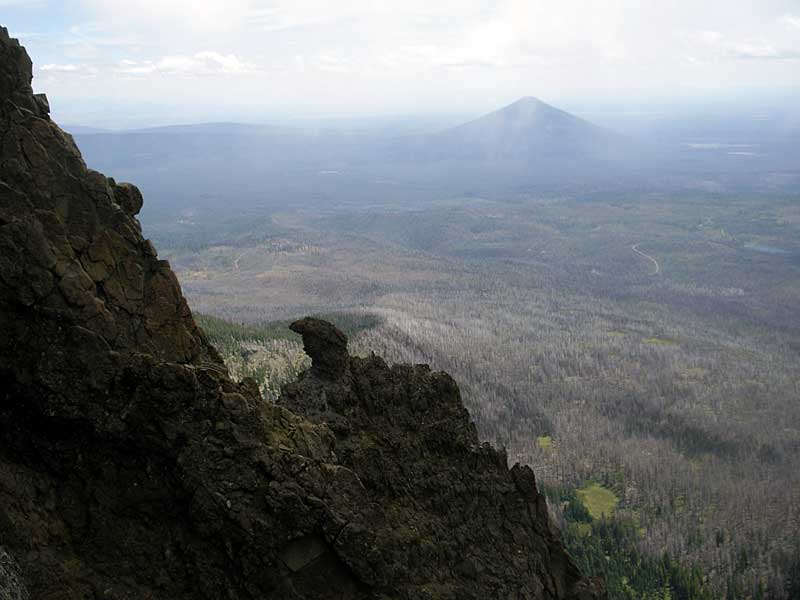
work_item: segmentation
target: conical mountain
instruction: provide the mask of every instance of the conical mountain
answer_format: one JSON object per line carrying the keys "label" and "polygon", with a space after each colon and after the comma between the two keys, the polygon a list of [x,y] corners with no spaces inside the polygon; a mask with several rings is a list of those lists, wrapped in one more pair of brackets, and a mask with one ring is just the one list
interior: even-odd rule
{"label": "conical mountain", "polygon": [[616,152],[622,144],[620,136],[533,97],[523,97],[512,104],[468,122],[446,130],[425,136],[417,141],[415,148],[421,157],[438,159],[519,160],[524,161],[537,158],[574,159],[606,156],[612,151]]}

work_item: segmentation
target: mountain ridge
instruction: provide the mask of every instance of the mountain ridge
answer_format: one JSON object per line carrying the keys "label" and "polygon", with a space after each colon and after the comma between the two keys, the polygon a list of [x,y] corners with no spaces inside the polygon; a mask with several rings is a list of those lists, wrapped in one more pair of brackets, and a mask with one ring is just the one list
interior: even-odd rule
{"label": "mountain ridge", "polygon": [[136,217],[144,200],[137,188],[88,170],[73,139],[50,120],[47,99],[33,94],[31,62],[23,48],[0,27],[0,299],[0,536],[0,596],[13,598],[104,599],[274,598],[477,599],[489,597],[586,600],[606,597],[602,580],[582,577],[561,544],[529,466],[508,467],[506,455],[480,443],[453,379],[422,366],[388,365],[378,357],[358,358],[347,354],[347,340],[332,324],[310,318],[296,323],[313,367],[285,389],[279,404],[265,403],[254,381],[232,382],[220,357],[195,322],[172,270],[143,235]]}

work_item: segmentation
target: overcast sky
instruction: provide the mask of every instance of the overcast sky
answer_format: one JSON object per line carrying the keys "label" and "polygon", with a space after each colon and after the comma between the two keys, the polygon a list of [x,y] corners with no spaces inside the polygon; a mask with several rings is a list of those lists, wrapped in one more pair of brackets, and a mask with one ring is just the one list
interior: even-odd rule
{"label": "overcast sky", "polygon": [[48,93],[55,117],[65,122],[119,126],[130,124],[220,120],[268,120],[317,115],[476,114],[529,94],[566,107],[617,106],[620,110],[719,99],[797,98],[800,87],[800,0],[603,0],[514,0],[490,2],[465,0],[414,0],[369,2],[361,0],[0,0],[0,22],[25,44],[35,63],[34,89]]}

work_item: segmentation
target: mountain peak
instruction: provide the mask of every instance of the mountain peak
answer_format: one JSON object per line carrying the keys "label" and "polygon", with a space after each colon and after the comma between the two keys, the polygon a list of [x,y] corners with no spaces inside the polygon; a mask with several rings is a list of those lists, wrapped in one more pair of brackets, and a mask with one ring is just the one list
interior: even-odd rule
{"label": "mountain peak", "polygon": [[[515,121],[513,125],[517,127],[523,127],[532,125],[535,123],[524,121],[526,119],[542,119],[580,121],[582,120],[535,97],[531,96],[524,96],[512,103],[500,108],[477,119],[476,121],[496,115],[505,118],[513,117],[519,119],[523,119],[523,121]],[[594,127],[587,122],[585,122],[587,126]]]}
{"label": "mountain peak", "polygon": [[549,115],[549,118],[557,118],[574,120],[583,122],[590,126],[594,126],[571,114],[539,99],[533,96],[524,96],[510,104],[500,108],[483,116],[487,117],[494,114],[516,114],[532,116],[533,115]]}
{"label": "mountain peak", "polygon": [[507,106],[509,107],[514,106],[541,106],[552,107],[548,104],[536,97],[532,96],[523,96],[514,102]]}
{"label": "mountain peak", "polygon": [[498,160],[528,161],[541,158],[567,160],[582,159],[601,154],[617,142],[613,134],[595,125],[532,96],[525,96],[508,105],[463,124],[428,137],[416,149],[418,154],[439,159]]}

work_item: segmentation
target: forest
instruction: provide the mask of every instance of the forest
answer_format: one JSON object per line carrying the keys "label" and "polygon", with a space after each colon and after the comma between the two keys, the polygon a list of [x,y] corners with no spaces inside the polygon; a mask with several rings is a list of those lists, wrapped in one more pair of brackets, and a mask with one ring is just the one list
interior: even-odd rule
{"label": "forest", "polygon": [[189,247],[175,246],[161,253],[171,261],[201,322],[236,377],[255,376],[268,400],[278,398],[280,387],[308,365],[298,338],[286,329],[290,319],[307,314],[324,315],[347,331],[353,354],[379,353],[392,362],[427,363],[454,376],[482,437],[506,448],[510,459],[532,465],[573,555],[586,572],[606,575],[613,598],[791,598],[797,596],[800,519],[800,394],[796,369],[800,352],[800,210],[795,198],[716,198],[701,195],[679,199],[592,201],[537,197],[518,203],[465,200],[415,209],[390,208],[276,211],[237,235]]}

